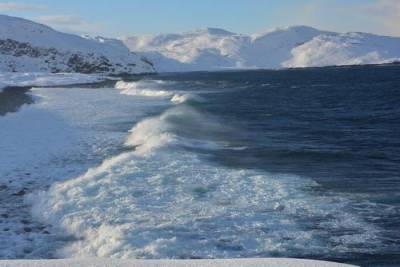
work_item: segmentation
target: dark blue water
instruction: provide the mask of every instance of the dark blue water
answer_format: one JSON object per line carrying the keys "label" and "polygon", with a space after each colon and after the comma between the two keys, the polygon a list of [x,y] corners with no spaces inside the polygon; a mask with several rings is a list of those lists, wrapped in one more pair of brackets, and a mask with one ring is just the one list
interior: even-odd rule
{"label": "dark blue water", "polygon": [[[317,258],[362,264],[366,266],[389,265],[400,265],[400,66],[366,66],[356,67],[302,69],[275,71],[257,71],[173,74],[159,75],[151,79],[174,81],[169,87],[174,90],[197,92],[207,101],[192,103],[193,108],[226,126],[226,131],[205,129],[200,125],[185,123],[177,133],[185,136],[222,141],[235,149],[196,149],[207,161],[232,168],[262,170],[274,175],[291,174],[315,181],[319,185],[310,189],[310,194],[328,199],[338,195],[349,200],[346,210],[378,231],[370,244],[346,243],[346,249],[339,250],[340,242],[326,241],[330,232],[321,234],[321,242],[326,242],[327,253],[313,253],[312,249],[303,248],[289,256]],[[318,231],[326,218],[311,217],[303,222],[303,227],[310,231]],[[368,233],[367,227],[359,229],[360,235]],[[275,256],[288,256],[284,253],[276,253]],[[349,233],[350,238],[357,238],[354,233]],[[336,234],[333,226],[331,234]],[[336,231],[346,231],[344,227]]]}

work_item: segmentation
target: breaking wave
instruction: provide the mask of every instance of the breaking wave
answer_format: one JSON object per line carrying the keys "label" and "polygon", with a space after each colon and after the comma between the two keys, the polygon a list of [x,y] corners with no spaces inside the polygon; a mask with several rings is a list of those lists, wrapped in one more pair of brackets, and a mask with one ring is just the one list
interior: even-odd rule
{"label": "breaking wave", "polygon": [[115,86],[115,88],[121,90],[121,94],[124,94],[133,96],[156,97],[170,97],[171,102],[175,104],[180,104],[186,102],[204,102],[205,100],[200,96],[193,93],[182,92],[178,91],[170,91],[160,88],[167,83],[165,81],[153,80],[142,80],[144,81],[130,82],[118,81]]}
{"label": "breaking wave", "polygon": [[[160,115],[142,120],[131,129],[125,143],[131,150],[105,160],[101,165],[88,170],[85,174],[74,179],[52,185],[49,190],[28,197],[33,206],[33,215],[40,220],[57,228],[59,233],[74,237],[57,255],[61,257],[169,258],[212,258],[304,255],[317,254],[338,255],[343,252],[367,253],[380,245],[379,230],[346,210],[349,203],[348,199],[335,195],[323,196],[313,193],[319,187],[312,179],[284,174],[271,174],[260,170],[236,169],[214,164],[203,158],[191,148],[219,149],[230,145],[220,136],[227,136],[233,130],[211,116],[201,111],[191,104],[190,100],[199,101],[200,97],[161,90],[147,89],[141,84],[118,82],[116,87],[143,96],[170,96],[175,104]],[[316,221],[318,225],[310,225]]]}
{"label": "breaking wave", "polygon": [[171,102],[178,104],[186,102],[204,102],[205,100],[201,96],[194,94],[176,94],[171,98]]}
{"label": "breaking wave", "polygon": [[165,90],[157,89],[160,85],[162,81],[153,81],[149,80],[149,81],[127,82],[122,81],[118,81],[115,86],[115,88],[121,90],[122,95],[123,94],[135,96],[156,97],[168,97],[173,95],[174,94],[170,92]]}

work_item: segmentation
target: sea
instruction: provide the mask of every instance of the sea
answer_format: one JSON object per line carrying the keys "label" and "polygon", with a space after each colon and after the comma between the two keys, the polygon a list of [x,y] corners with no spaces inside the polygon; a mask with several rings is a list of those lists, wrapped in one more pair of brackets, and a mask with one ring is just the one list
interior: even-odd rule
{"label": "sea", "polygon": [[0,117],[0,239],[0,258],[54,258],[99,257],[154,259],[190,259],[286,257],[327,260],[366,266],[400,266],[400,65],[379,65],[296,69],[174,73],[130,77],[91,86],[46,87],[34,88],[17,97],[30,97],[31,101]]}

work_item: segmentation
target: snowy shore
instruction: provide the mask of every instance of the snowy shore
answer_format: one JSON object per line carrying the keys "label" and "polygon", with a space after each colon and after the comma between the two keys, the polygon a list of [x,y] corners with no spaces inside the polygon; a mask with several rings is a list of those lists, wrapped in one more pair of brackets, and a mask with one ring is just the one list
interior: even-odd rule
{"label": "snowy shore", "polygon": [[302,267],[338,267],[355,266],[351,265],[323,261],[303,260],[299,259],[277,258],[244,259],[229,259],[207,260],[125,260],[103,259],[95,258],[93,259],[77,259],[55,260],[10,260],[0,261],[0,267],[50,267],[115,267],[140,267],[144,266],[149,267],[167,267],[171,266],[178,267],[195,267],[200,266],[204,267],[213,266],[267,266]]}
{"label": "snowy shore", "polygon": [[22,86],[20,87],[29,86],[55,86],[77,84],[91,83],[100,82],[106,80],[106,76],[102,75],[93,75],[74,73],[28,73],[0,72],[0,93],[7,87],[14,86]]}

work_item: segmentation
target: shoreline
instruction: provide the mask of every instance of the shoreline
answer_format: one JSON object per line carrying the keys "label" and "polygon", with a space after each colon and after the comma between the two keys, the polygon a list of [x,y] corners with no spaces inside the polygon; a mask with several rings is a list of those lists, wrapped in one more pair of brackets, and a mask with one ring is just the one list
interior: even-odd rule
{"label": "shoreline", "polygon": [[8,86],[1,88],[0,93],[0,117],[4,116],[10,113],[18,112],[21,107],[26,104],[30,105],[35,103],[34,98],[28,93],[31,89],[36,87],[47,88],[71,88],[75,87],[86,88],[98,88],[110,86],[113,87],[118,80],[106,79],[101,81],[95,82],[90,82],[76,83],[64,85],[63,84],[55,85],[34,85],[20,86],[14,85]]}
{"label": "shoreline", "polygon": [[47,260],[4,260],[0,261],[0,267],[25,267],[29,266],[58,267],[109,267],[113,266],[124,267],[162,267],[195,267],[200,266],[205,267],[210,266],[259,266],[266,266],[305,267],[346,267],[357,266],[333,262],[314,260],[301,259],[283,258],[259,258],[237,259],[214,259],[208,260],[204,259],[188,260],[121,260],[113,259],[91,258],[87,259],[69,259]]}

